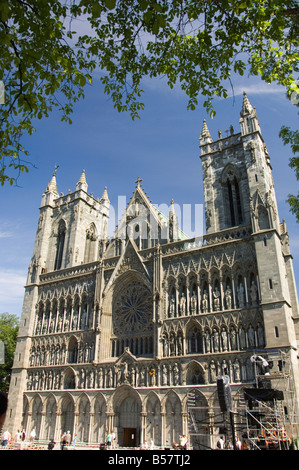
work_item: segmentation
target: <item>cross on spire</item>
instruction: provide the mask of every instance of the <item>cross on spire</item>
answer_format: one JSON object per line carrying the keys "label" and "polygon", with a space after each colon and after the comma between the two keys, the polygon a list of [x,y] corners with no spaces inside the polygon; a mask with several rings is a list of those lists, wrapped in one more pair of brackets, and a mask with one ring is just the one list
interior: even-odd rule
{"label": "cross on spire", "polygon": [[140,187],[140,185],[143,180],[143,178],[142,180],[139,176],[135,182],[136,184],[137,182],[137,187]]}

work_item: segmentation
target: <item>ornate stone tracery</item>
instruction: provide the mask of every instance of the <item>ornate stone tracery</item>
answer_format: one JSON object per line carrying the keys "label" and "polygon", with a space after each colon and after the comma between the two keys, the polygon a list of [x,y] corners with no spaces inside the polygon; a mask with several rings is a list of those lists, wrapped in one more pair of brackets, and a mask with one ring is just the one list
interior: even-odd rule
{"label": "ornate stone tracery", "polygon": [[119,295],[114,304],[114,333],[123,335],[124,334],[134,335],[148,330],[149,325],[152,319],[152,300],[150,290],[141,282],[135,281],[127,285]]}

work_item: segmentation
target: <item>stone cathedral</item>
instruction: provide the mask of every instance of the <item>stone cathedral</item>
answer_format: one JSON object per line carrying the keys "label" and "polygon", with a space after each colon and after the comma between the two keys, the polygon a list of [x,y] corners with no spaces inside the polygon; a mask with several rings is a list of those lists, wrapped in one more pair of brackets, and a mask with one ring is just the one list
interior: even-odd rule
{"label": "stone cathedral", "polygon": [[[105,442],[107,432],[115,431],[118,446],[139,446],[152,438],[156,446],[170,446],[184,434],[193,448],[210,448],[217,433],[215,417],[220,411],[216,377],[229,376],[234,406],[237,411],[242,388],[256,385],[256,370],[251,358],[256,352],[265,356],[272,350],[282,350],[290,364],[297,410],[299,391],[297,335],[299,315],[296,288],[285,220],[280,223],[273,182],[270,159],[255,111],[245,92],[240,115],[240,132],[235,132],[232,126],[224,138],[219,130],[216,141],[212,139],[205,120],[200,137],[200,143],[204,190],[206,231],[202,237],[189,238],[179,226],[173,200],[166,215],[161,213],[144,192],[140,178],[112,239],[106,238],[110,204],[106,187],[101,199],[89,194],[84,170],[73,192],[58,195],[55,172],[42,197],[33,255],[29,267],[9,395],[9,405],[6,424],[12,431],[23,427],[28,434],[34,428],[38,439],[59,441],[61,434],[68,431],[81,443],[94,444]],[[189,401],[190,395],[196,402],[196,421],[204,424],[198,432],[190,426]]]}

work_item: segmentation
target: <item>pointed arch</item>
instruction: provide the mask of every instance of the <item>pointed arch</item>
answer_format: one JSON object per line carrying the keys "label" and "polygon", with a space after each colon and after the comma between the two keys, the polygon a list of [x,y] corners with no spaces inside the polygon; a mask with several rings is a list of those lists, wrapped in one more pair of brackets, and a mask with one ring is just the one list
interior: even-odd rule
{"label": "pointed arch", "polygon": [[107,402],[105,397],[102,393],[98,393],[94,398],[92,404],[92,410],[94,414],[93,426],[92,433],[92,441],[98,443],[105,442],[105,428],[106,420]]}
{"label": "pointed arch", "polygon": [[97,255],[96,251],[97,239],[97,232],[96,227],[94,223],[91,223],[88,227],[86,231],[85,245],[84,258],[84,263],[89,263],[95,261]]}
{"label": "pointed arch", "polygon": [[66,232],[66,225],[65,220],[61,219],[58,224],[57,232],[56,253],[54,266],[54,270],[58,270],[61,269],[62,265],[64,248]]}
{"label": "pointed arch", "polygon": [[70,368],[66,369],[63,375],[63,388],[68,390],[69,389],[71,390],[76,388],[76,382],[77,382],[76,378],[76,374],[73,368],[69,367]]}
{"label": "pointed arch", "polygon": [[189,385],[196,385],[205,384],[206,382],[205,377],[205,373],[204,369],[201,364],[197,361],[193,360],[188,365],[186,373],[186,384]]}
{"label": "pointed arch", "polygon": [[199,323],[194,321],[192,321],[187,324],[186,332],[187,354],[202,354],[203,352],[203,340],[202,329]]}
{"label": "pointed arch", "polygon": [[39,439],[40,437],[42,416],[43,410],[43,404],[41,396],[37,394],[33,397],[31,405],[32,414],[31,417],[31,427],[30,432],[34,429],[36,434],[36,438]]}
{"label": "pointed arch", "polygon": [[144,409],[146,413],[145,435],[145,439],[149,442],[152,437],[155,445],[160,446],[162,443],[161,439],[162,435],[161,428],[161,402],[159,396],[152,390],[145,399],[144,405]]}
{"label": "pointed arch", "polygon": [[180,399],[178,395],[171,389],[164,398],[163,403],[163,410],[165,413],[165,442],[171,445],[178,440],[183,431],[182,418],[182,404]]}
{"label": "pointed arch", "polygon": [[229,163],[223,170],[221,176],[221,181],[223,188],[223,200],[225,211],[225,222],[227,227],[231,227],[243,224],[243,211],[241,194],[240,181],[241,180],[240,173],[237,168],[233,164]]}
{"label": "pointed arch", "polygon": [[77,363],[78,361],[78,356],[79,342],[75,335],[71,336],[68,342],[67,349],[68,347],[68,353],[67,357],[68,363],[72,364],[73,363]]}
{"label": "pointed arch", "polygon": [[82,393],[79,398],[77,407],[78,411],[78,415],[77,432],[79,442],[88,442],[89,438],[90,422],[90,413],[91,407],[90,400],[86,393]]}
{"label": "pointed arch", "polygon": [[71,394],[69,393],[65,393],[61,398],[59,405],[59,408],[61,412],[61,419],[60,423],[61,427],[60,431],[60,435],[65,432],[69,431],[73,437],[74,418],[75,406],[74,400]]}
{"label": "pointed arch", "polygon": [[54,394],[52,393],[47,396],[44,404],[45,412],[45,421],[44,426],[43,439],[49,440],[55,438],[56,419],[57,413],[57,400]]}

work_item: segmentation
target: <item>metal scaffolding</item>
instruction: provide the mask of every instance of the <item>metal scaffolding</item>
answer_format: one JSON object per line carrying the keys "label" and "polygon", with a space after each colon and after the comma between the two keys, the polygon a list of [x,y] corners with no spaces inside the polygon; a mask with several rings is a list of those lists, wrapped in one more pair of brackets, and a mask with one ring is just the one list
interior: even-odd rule
{"label": "metal scaffolding", "polygon": [[246,436],[250,445],[254,448],[262,450],[267,449],[285,450],[289,448],[293,438],[298,436],[298,413],[297,400],[290,356],[286,351],[272,349],[262,353],[266,359],[270,366],[268,375],[262,374],[257,366],[255,373],[256,380],[255,387],[249,388],[243,387],[245,404],[246,430]]}
{"label": "metal scaffolding", "polygon": [[215,404],[212,409],[207,406],[197,406],[195,393],[188,393],[189,436],[198,448],[215,448],[217,440],[221,434],[225,436],[226,445],[230,444],[230,448],[236,449],[239,443],[243,443],[244,447],[253,450],[282,450],[289,449],[293,439],[298,437],[299,421],[298,414],[297,399],[290,355],[286,351],[274,350],[255,351],[254,355],[266,360],[269,366],[266,370],[257,362],[253,362],[255,372],[253,381],[247,384],[243,384],[236,390],[234,385],[232,404],[228,404],[227,409],[222,407],[216,390],[209,401]]}

